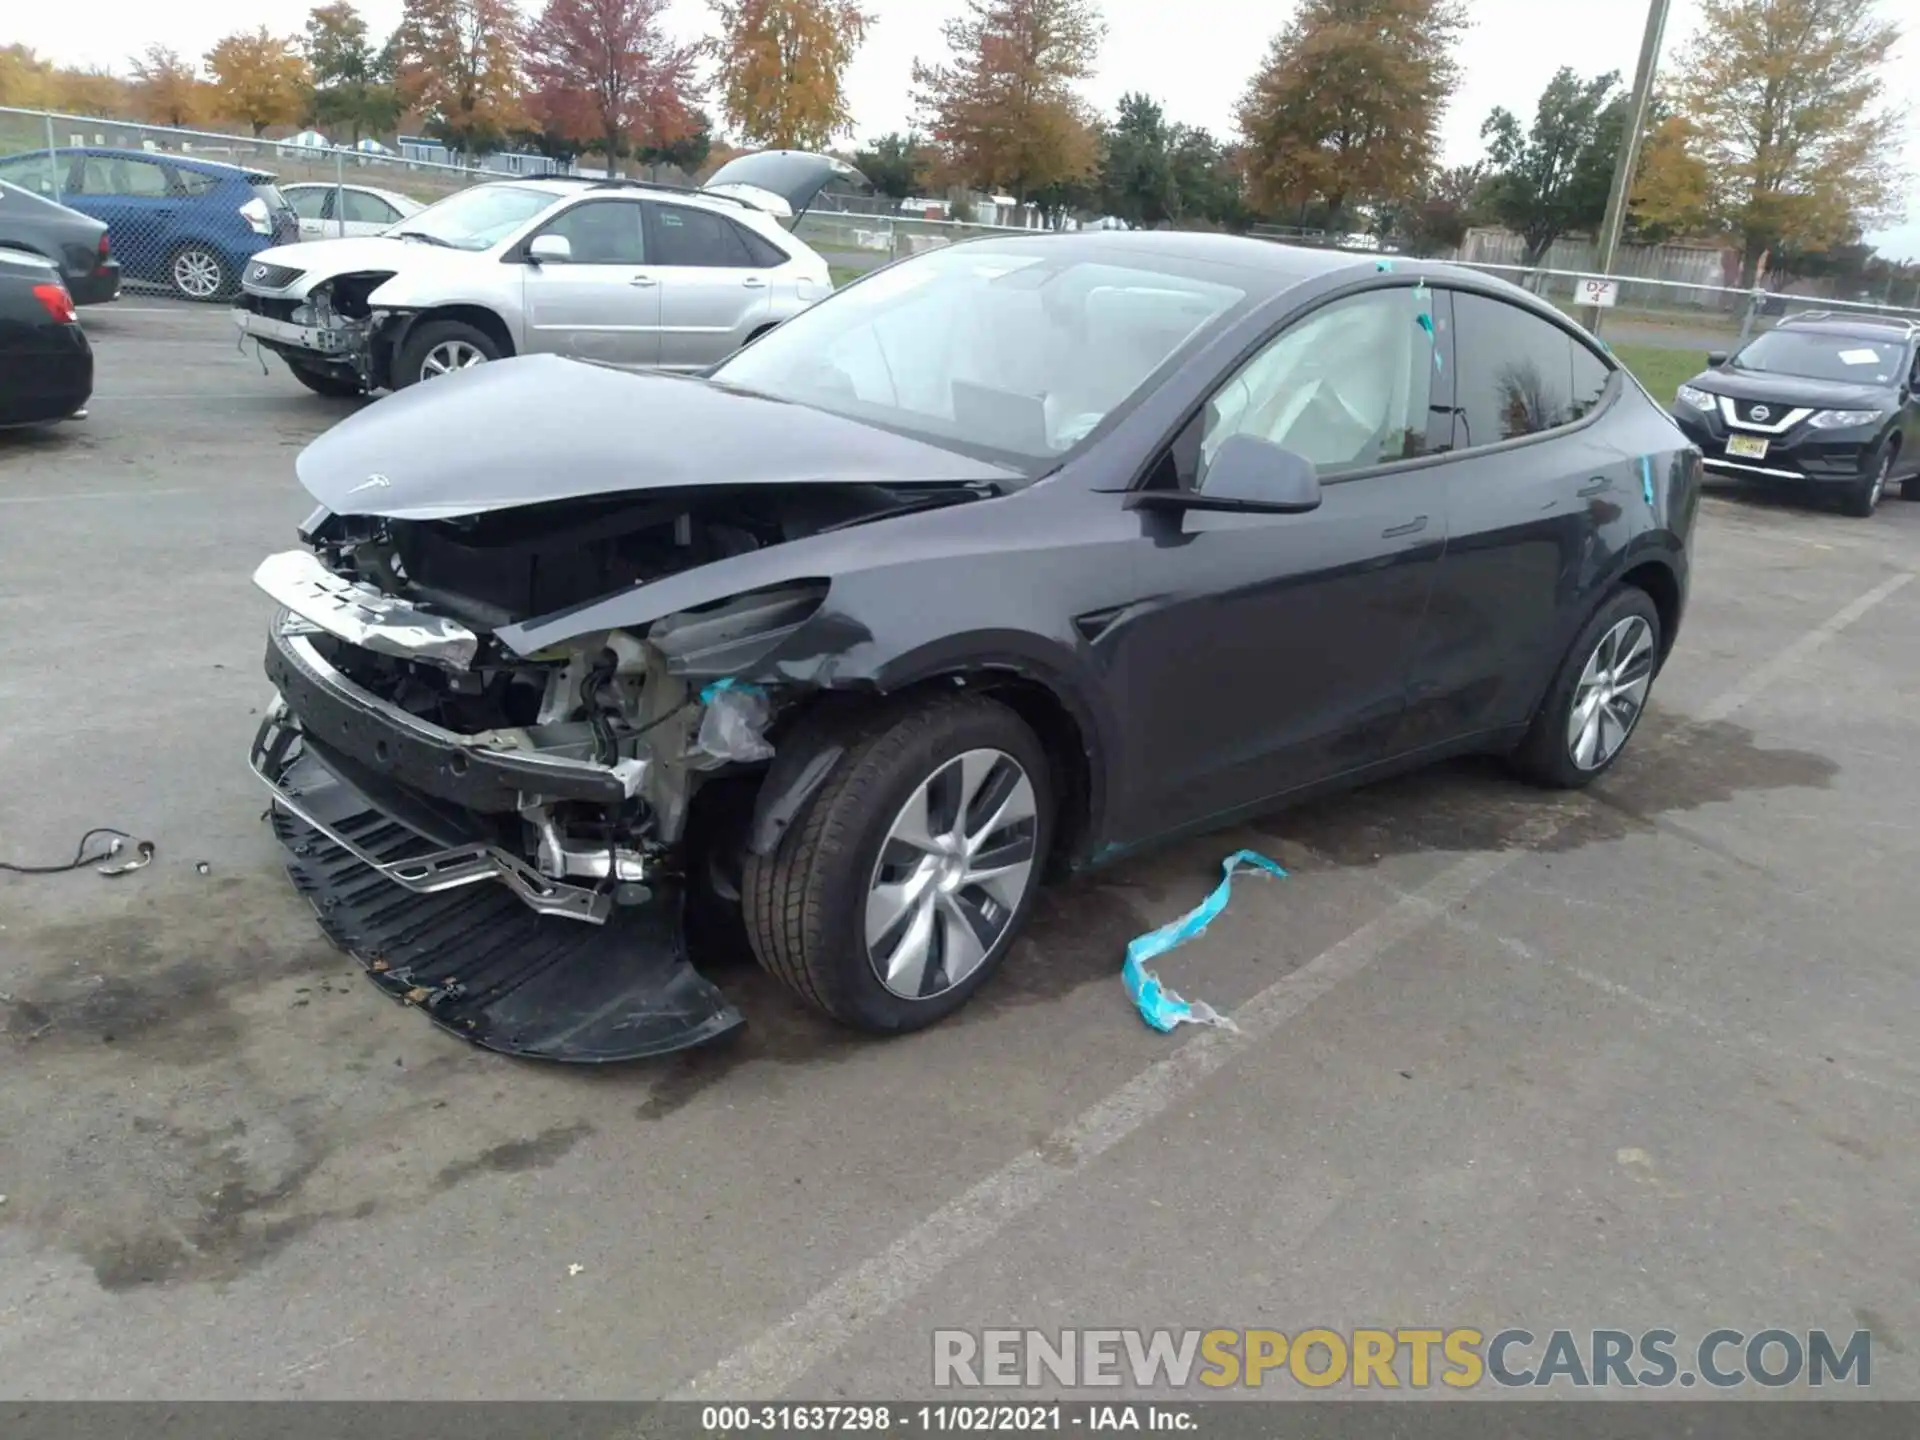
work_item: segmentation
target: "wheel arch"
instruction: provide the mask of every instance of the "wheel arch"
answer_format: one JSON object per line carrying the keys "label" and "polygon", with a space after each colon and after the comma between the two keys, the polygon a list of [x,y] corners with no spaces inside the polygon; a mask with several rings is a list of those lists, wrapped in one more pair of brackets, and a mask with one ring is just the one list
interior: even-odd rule
{"label": "wheel arch", "polygon": [[1088,707],[1061,678],[1026,664],[985,658],[951,661],[883,689],[869,685],[822,691],[802,706],[776,739],[776,756],[756,796],[747,845],[754,853],[768,855],[864,730],[900,710],[933,697],[952,694],[982,694],[1008,707],[1032,730],[1047,755],[1055,802],[1054,836],[1047,864],[1056,874],[1072,867],[1089,849],[1100,828],[1106,797],[1105,765],[1097,725]]}
{"label": "wheel arch", "polygon": [[1663,665],[1671,649],[1678,631],[1683,601],[1679,579],[1670,565],[1661,559],[1644,559],[1623,572],[1619,578],[1618,585],[1641,589],[1653,601],[1660,623],[1660,660]]}

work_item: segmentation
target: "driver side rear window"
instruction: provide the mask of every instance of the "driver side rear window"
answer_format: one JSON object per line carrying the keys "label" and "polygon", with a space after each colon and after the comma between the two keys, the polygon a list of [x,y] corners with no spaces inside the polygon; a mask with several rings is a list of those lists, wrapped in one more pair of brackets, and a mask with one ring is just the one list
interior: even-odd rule
{"label": "driver side rear window", "polygon": [[1453,294],[1458,380],[1459,448],[1482,446],[1544,432],[1578,421],[1598,404],[1610,373],[1594,354],[1561,328],[1512,304],[1464,291]]}

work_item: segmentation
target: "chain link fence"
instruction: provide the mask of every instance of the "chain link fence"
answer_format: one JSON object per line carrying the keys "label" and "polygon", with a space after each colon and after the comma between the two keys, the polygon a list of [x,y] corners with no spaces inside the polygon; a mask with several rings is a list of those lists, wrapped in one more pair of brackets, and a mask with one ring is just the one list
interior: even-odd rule
{"label": "chain link fence", "polygon": [[358,146],[332,146],[311,132],[288,139],[266,139],[0,106],[0,179],[107,222],[109,246],[128,289],[168,292],[189,300],[220,301],[234,294],[247,261],[261,249],[302,240],[376,233],[428,204],[477,183],[512,177],[512,170],[436,163],[397,154],[366,140]]}

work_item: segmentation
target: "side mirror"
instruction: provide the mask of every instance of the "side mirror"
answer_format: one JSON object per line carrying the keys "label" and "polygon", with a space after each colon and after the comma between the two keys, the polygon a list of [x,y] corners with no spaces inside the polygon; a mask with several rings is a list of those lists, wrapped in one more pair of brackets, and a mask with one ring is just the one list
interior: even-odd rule
{"label": "side mirror", "polygon": [[527,254],[530,261],[536,264],[553,262],[562,263],[571,262],[571,241],[565,236],[550,233],[536,236],[528,246]]}
{"label": "side mirror", "polygon": [[1724,366],[1730,358],[1728,352],[1709,352],[1707,359],[1708,367],[1717,369]]}
{"label": "side mirror", "polygon": [[1129,507],[1269,513],[1306,513],[1321,505],[1322,493],[1315,465],[1303,456],[1256,437],[1241,434],[1229,437],[1221,444],[1204,476],[1204,490],[1152,490],[1132,492]]}

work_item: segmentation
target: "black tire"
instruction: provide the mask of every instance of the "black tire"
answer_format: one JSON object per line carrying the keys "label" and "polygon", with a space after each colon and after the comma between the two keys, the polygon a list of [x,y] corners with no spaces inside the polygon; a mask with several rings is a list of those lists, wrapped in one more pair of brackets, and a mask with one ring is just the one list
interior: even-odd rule
{"label": "black tire", "polygon": [[312,368],[290,360],[288,367],[293,376],[308,389],[323,396],[343,398],[357,397],[366,394],[365,387],[356,380],[350,380],[333,373]]}
{"label": "black tire", "polygon": [[[176,247],[167,257],[166,282],[177,297],[196,303],[210,303],[231,297],[237,289],[233,270],[219,253],[210,246],[190,242]],[[204,281],[187,279],[188,274],[206,277]]]}
{"label": "black tire", "polygon": [[[1511,757],[1511,765],[1524,779],[1547,788],[1578,790],[1606,773],[1625,751],[1644,713],[1645,699],[1658,673],[1658,660],[1664,640],[1658,609],[1649,595],[1635,586],[1622,586],[1615,590],[1582,628],[1562,662],[1524,740]],[[1625,737],[1605,760],[1592,768],[1582,768],[1574,759],[1568,739],[1576,688],[1587,663],[1605,636],[1624,620],[1637,616],[1651,629],[1655,665],[1648,692]]]}
{"label": "black tire", "polygon": [[[957,696],[922,700],[881,712],[855,732],[846,754],[769,856],[747,855],[742,880],[743,908],[753,952],[766,970],[810,1003],[845,1025],[885,1035],[928,1027],[963,1006],[997,969],[1030,915],[1052,834],[1053,789],[1045,750],[1028,726],[1010,709],[985,697]],[[913,792],[947,762],[972,749],[1002,750],[1024,768],[1036,795],[1036,864],[1011,919],[983,961],[964,979],[928,999],[904,999],[884,986],[870,960],[863,925],[867,893],[888,831]]]}
{"label": "black tire", "polygon": [[1853,518],[1869,518],[1874,514],[1887,484],[1897,449],[1890,444],[1870,465],[1868,474],[1852,484],[1842,495],[1842,512]]}
{"label": "black tire", "polygon": [[484,331],[466,322],[453,320],[432,320],[418,325],[408,337],[394,364],[391,388],[398,390],[433,376],[422,375],[429,357],[443,347],[467,346],[478,352],[485,362],[500,358],[502,351],[498,343]]}

